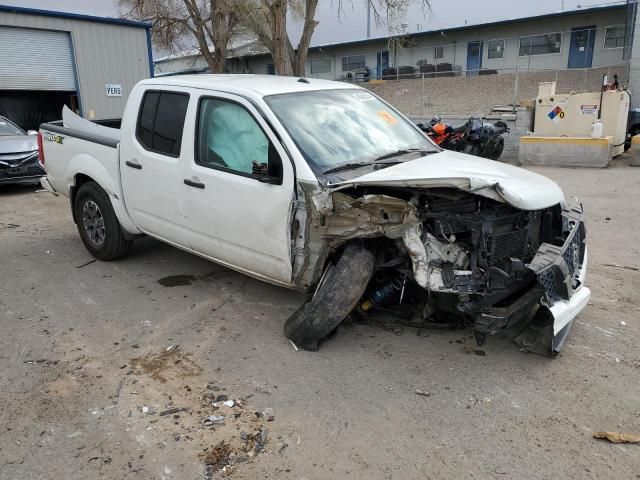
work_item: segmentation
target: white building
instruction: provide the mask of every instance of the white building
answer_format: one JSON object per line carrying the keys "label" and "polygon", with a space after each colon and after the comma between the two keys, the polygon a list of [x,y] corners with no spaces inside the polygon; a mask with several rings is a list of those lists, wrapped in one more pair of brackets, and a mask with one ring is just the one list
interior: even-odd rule
{"label": "white building", "polygon": [[[309,51],[306,69],[307,77],[340,79],[367,68],[370,78],[390,78],[450,71],[459,74],[512,73],[516,70],[563,69],[583,69],[624,64],[627,59],[625,45],[629,46],[632,38],[627,27],[628,6],[623,2],[609,5],[484,24],[408,34],[400,41],[388,37],[314,46]],[[228,73],[275,73],[270,55],[254,41],[246,48],[230,48]],[[203,58],[194,51],[188,55],[165,57],[154,62],[156,74],[177,74],[209,71]]]}

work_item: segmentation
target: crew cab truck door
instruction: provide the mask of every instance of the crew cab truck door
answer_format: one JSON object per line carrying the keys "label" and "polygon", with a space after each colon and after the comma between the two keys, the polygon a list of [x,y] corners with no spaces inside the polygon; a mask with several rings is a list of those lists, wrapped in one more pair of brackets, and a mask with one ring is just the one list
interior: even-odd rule
{"label": "crew cab truck door", "polygon": [[186,155],[182,200],[190,244],[194,251],[249,274],[279,283],[290,284],[292,271],[290,241],[290,228],[294,178],[292,165],[276,136],[253,105],[244,98],[225,93],[204,94],[198,98],[196,120],[192,135],[193,141],[185,142],[185,154],[189,148],[187,142],[193,150]]}
{"label": "crew cab truck door", "polygon": [[120,168],[123,193],[126,207],[132,219],[141,231],[182,247],[188,248],[188,241],[184,226],[184,217],[182,213],[180,197],[183,193],[182,171],[185,153],[182,147],[184,126],[190,95],[184,92],[160,89],[142,91],[138,90],[133,92],[139,98],[130,98],[121,131],[129,133],[123,136],[121,141]]}

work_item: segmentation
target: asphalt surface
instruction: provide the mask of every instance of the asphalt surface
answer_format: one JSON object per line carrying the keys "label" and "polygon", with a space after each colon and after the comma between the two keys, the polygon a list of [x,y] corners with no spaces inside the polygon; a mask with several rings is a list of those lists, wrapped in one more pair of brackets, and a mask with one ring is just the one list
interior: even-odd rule
{"label": "asphalt surface", "polygon": [[[190,479],[228,477],[242,479],[408,479],[475,478],[479,479],[640,478],[640,445],[611,443],[591,437],[598,430],[640,433],[640,246],[640,168],[628,167],[623,159],[605,170],[537,168],[561,184],[567,196],[579,196],[588,215],[590,305],[577,320],[560,356],[554,359],[523,353],[506,339],[492,338],[477,356],[470,331],[417,331],[406,327],[400,336],[373,325],[346,325],[316,353],[296,351],[282,334],[283,320],[304,300],[300,294],[262,283],[151,239],[138,241],[128,258],[112,263],[94,262],[79,240],[66,199],[25,187],[0,189],[0,479]],[[229,454],[239,462],[225,474],[206,466]],[[241,402],[239,407],[211,406],[220,393]],[[210,415],[225,414],[225,426],[204,424]],[[430,396],[416,395],[417,388]]]}

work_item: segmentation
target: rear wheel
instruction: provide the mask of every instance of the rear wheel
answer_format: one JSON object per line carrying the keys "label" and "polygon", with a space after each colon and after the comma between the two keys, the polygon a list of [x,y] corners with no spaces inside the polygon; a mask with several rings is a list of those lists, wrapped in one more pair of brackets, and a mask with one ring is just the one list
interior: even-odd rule
{"label": "rear wheel", "polygon": [[501,136],[497,141],[489,157],[492,160],[498,160],[500,157],[504,149],[504,140]]}
{"label": "rear wheel", "polygon": [[132,242],[125,237],[107,193],[98,185],[94,182],[87,182],[80,187],[75,198],[74,211],[78,231],[85,247],[96,258],[107,261],[121,258],[127,254]]}
{"label": "rear wheel", "polygon": [[321,279],[311,300],[295,312],[285,323],[285,335],[297,345],[305,349],[315,351],[318,347],[318,343],[333,331],[355,307],[363,294],[374,272],[375,258],[373,253],[357,243],[347,245],[340,258],[333,264],[328,265]]}

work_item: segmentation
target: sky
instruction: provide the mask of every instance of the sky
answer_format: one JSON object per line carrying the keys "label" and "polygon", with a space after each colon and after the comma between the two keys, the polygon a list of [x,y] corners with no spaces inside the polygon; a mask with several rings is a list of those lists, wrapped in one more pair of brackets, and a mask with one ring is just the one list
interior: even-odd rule
{"label": "sky", "polygon": [[[421,0],[413,0],[404,21],[407,33],[469,25],[576,9],[577,5],[584,7],[599,6],[620,2],[620,0],[430,0],[431,9],[423,9]],[[319,0],[316,18],[319,22],[312,40],[312,45],[320,45],[337,42],[363,39],[367,37],[366,12],[366,0],[341,0],[342,10],[338,12],[339,0]],[[55,10],[94,15],[115,17],[119,15],[117,0],[0,0],[0,4]],[[371,37],[387,36],[388,32],[385,26],[376,26],[372,18],[371,25]],[[296,45],[302,28],[294,22],[289,25],[290,36]]]}

